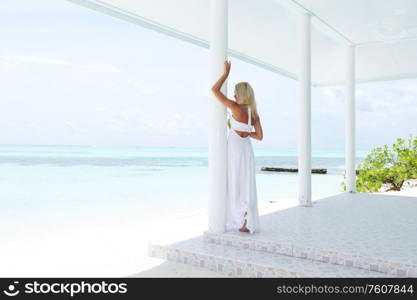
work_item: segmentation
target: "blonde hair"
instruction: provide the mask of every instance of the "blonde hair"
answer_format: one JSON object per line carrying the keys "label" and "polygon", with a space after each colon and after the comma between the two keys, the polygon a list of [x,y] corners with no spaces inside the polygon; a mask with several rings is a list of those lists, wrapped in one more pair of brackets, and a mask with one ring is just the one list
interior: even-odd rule
{"label": "blonde hair", "polygon": [[239,104],[246,105],[250,106],[252,113],[252,114],[256,119],[258,116],[257,107],[254,92],[251,86],[248,82],[240,82],[235,85],[235,94],[237,98]]}

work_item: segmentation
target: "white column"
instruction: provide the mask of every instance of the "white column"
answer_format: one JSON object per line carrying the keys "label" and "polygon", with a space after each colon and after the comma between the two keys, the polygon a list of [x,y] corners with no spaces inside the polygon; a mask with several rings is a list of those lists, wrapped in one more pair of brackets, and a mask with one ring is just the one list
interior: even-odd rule
{"label": "white column", "polygon": [[300,205],[307,206],[312,206],[311,183],[311,58],[310,15],[306,13],[301,13],[298,18],[298,32],[299,78],[299,121],[298,144],[298,180],[299,190],[298,197]]}
{"label": "white column", "polygon": [[[226,107],[217,100],[213,98],[210,99],[209,120],[208,162],[209,168],[208,180],[209,184],[208,227],[209,232],[216,233],[221,233],[225,231],[226,215],[226,188],[227,180],[226,176],[227,156],[227,146]],[[227,0],[210,0],[210,55],[211,77],[211,86],[218,80],[223,73],[224,69],[224,62],[227,57],[227,30],[228,26],[227,17]],[[226,96],[227,92],[227,83],[225,82],[221,90]]]}
{"label": "white column", "polygon": [[346,61],[347,65],[346,82],[346,102],[345,129],[345,147],[346,163],[345,167],[346,171],[346,192],[356,192],[356,177],[355,154],[355,45],[348,45],[346,48]]}

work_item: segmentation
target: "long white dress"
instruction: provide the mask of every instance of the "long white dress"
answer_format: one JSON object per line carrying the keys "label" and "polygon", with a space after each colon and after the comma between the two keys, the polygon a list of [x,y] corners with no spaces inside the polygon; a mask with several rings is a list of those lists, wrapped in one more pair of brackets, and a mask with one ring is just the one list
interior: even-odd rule
{"label": "long white dress", "polygon": [[[255,167],[255,158],[250,136],[244,137],[239,136],[234,130],[250,132],[252,127],[251,122],[250,107],[248,110],[249,119],[247,124],[236,120],[230,115],[231,128],[229,131],[227,143],[227,192],[226,221],[226,229],[229,231],[234,231],[242,227],[246,218],[246,226],[252,234],[260,231],[259,216],[257,201],[257,193]],[[245,211],[248,214],[245,216]]]}

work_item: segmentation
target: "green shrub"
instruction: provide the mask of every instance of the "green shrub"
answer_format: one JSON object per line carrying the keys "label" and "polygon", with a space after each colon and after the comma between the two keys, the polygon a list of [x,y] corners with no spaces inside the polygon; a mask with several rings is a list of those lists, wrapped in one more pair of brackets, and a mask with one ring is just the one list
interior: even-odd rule
{"label": "green shrub", "polygon": [[[386,185],[387,191],[392,190],[400,191],[405,181],[417,178],[417,136],[410,135],[406,145],[405,140],[398,138],[395,144],[393,144],[391,149],[386,145],[373,149],[371,152],[362,163],[358,165],[358,168],[356,180],[356,192],[378,192],[384,184]],[[346,186],[345,182],[341,182],[342,191],[346,191]],[[344,174],[344,178],[346,178],[346,171]]]}

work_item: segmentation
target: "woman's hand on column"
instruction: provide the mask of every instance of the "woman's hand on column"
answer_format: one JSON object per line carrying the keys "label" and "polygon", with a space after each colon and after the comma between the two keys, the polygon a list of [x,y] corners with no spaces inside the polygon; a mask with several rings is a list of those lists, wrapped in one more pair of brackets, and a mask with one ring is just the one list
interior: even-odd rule
{"label": "woman's hand on column", "polygon": [[224,63],[224,75],[228,76],[230,72],[231,66],[231,62],[226,60]]}

